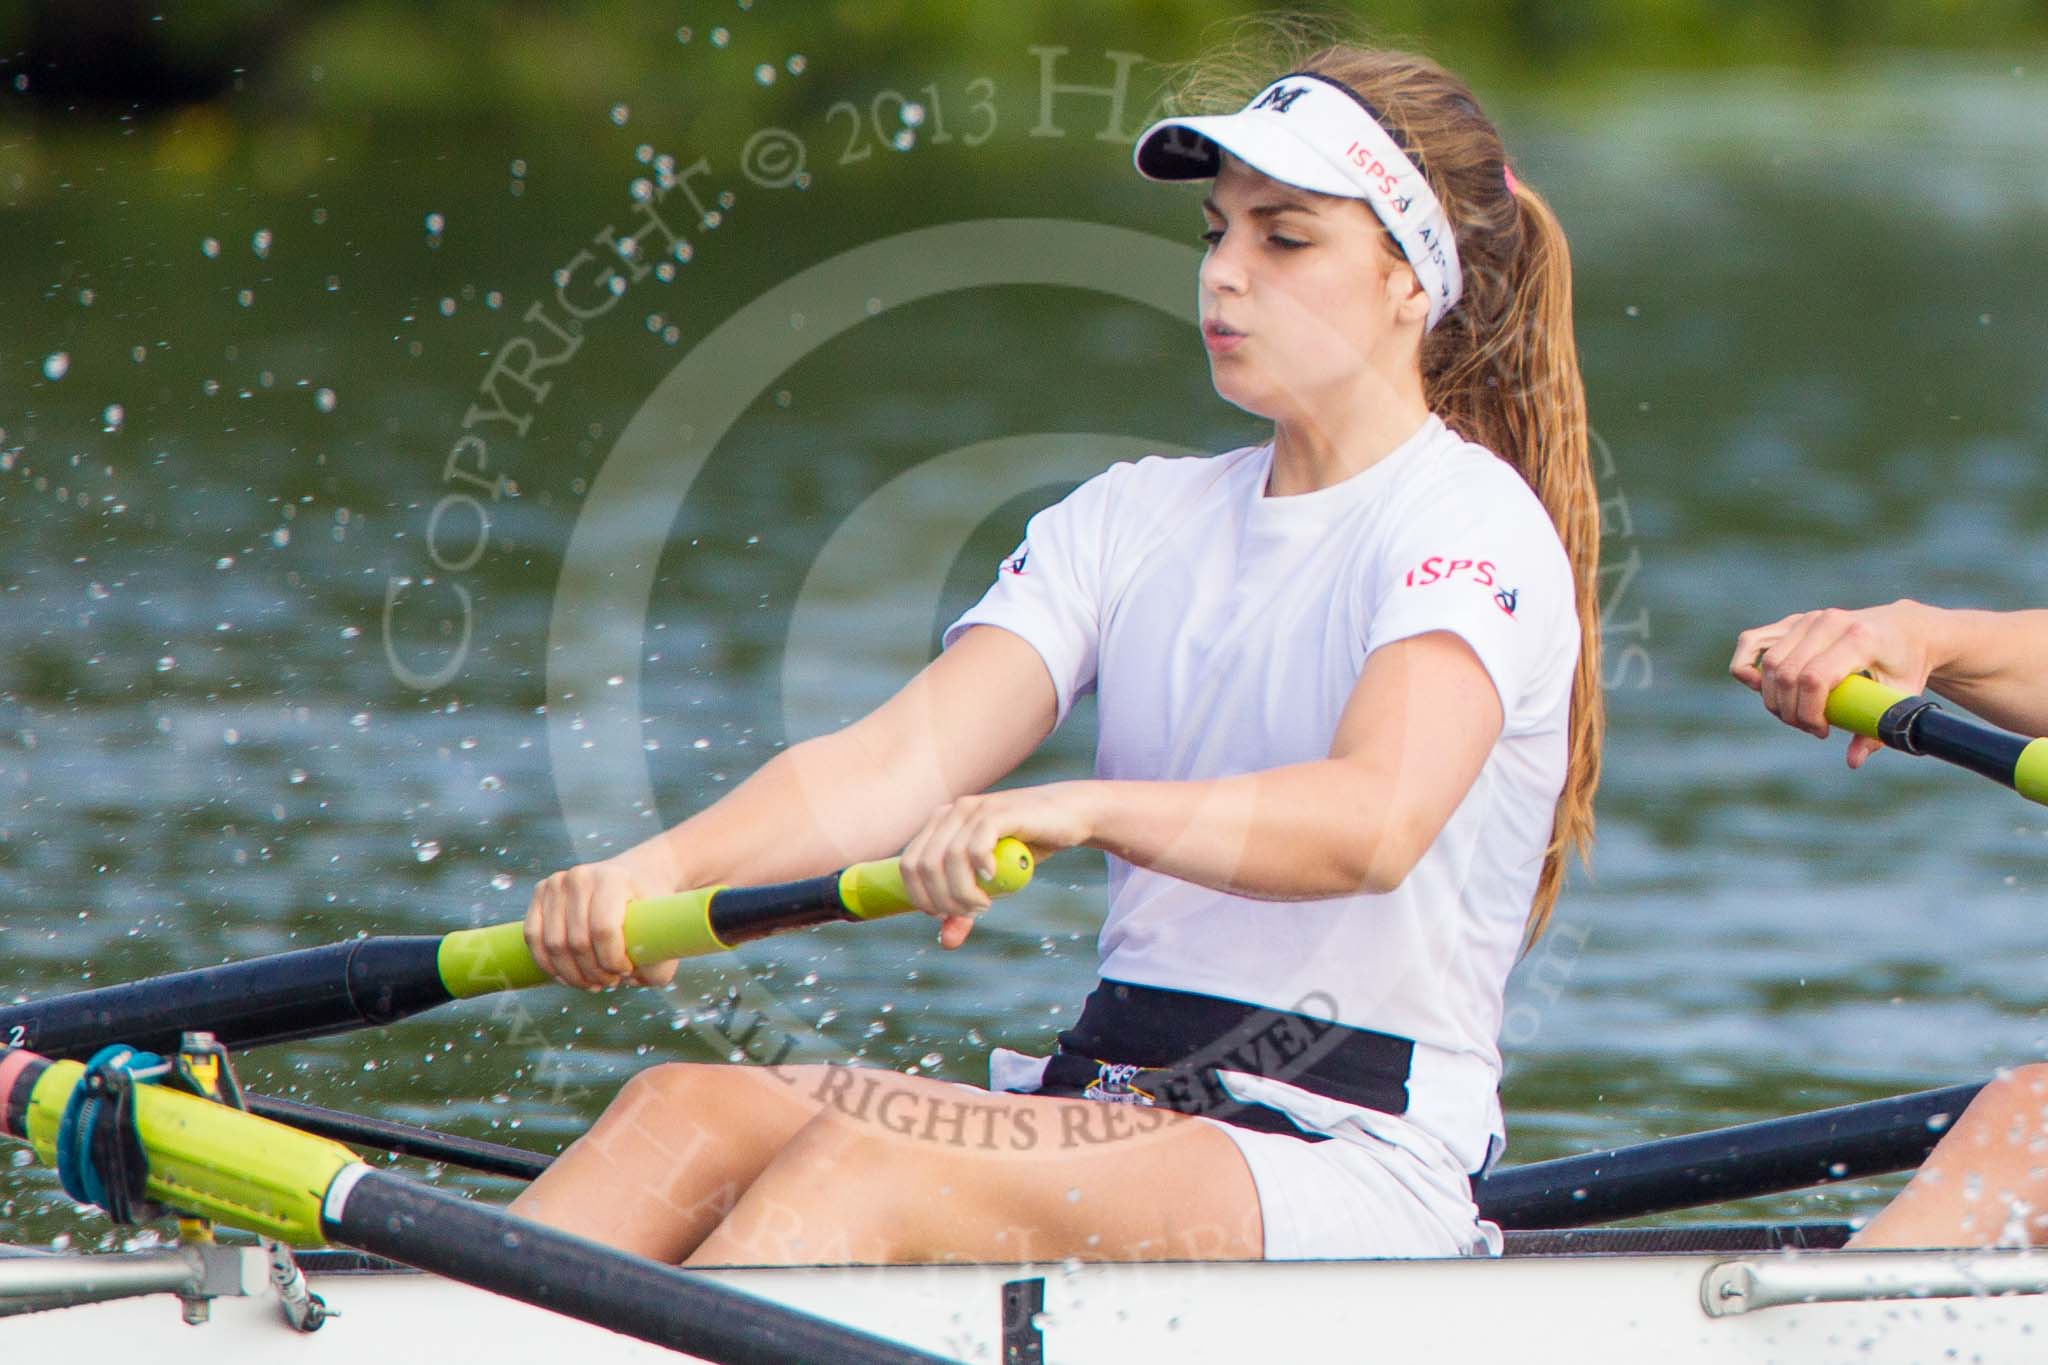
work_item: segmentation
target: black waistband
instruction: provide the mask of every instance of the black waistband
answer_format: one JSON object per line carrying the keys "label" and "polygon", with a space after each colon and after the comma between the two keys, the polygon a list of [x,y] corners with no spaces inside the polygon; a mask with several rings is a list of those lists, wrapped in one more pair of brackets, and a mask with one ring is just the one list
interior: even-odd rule
{"label": "black waistband", "polygon": [[[1077,1024],[1058,1036],[1061,1053],[1164,1073],[1166,1079],[1152,1078],[1154,1101],[1188,1112],[1204,1112],[1202,1096],[1223,1093],[1216,1071],[1247,1073],[1286,1083],[1344,1102],[1396,1115],[1406,1113],[1414,1041],[1333,1022],[1334,1001],[1317,993],[1304,999],[1296,1011],[1257,1006],[1221,997],[1105,980],[1088,996]],[[1161,1085],[1174,1090],[1172,1097],[1156,1093]]]}

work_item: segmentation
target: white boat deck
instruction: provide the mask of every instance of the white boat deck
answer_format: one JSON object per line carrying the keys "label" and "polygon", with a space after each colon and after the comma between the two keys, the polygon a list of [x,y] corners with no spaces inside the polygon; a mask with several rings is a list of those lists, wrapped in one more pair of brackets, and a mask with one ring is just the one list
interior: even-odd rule
{"label": "white boat deck", "polygon": [[[1714,1268],[1739,1260],[1797,1278],[1811,1268],[1850,1286],[1890,1278],[1910,1295],[1944,1277],[1983,1284],[1995,1277],[2048,1280],[2048,1254],[2010,1252],[1972,1254],[1794,1252],[1790,1253],[1551,1256],[1462,1261],[802,1268],[717,1271],[730,1286],[958,1360],[1003,1365],[1130,1365],[1131,1361],[1468,1360],[1817,1365],[1968,1361],[1990,1364],[2048,1360],[2048,1297],[2038,1293],[1791,1304],[1717,1318],[1701,1307],[1702,1286]],[[0,1319],[0,1343],[14,1359],[101,1358],[115,1347],[143,1351],[155,1365],[340,1361],[378,1365],[484,1360],[497,1364],[687,1359],[526,1306],[418,1273],[314,1273],[314,1287],[340,1315],[311,1336],[290,1331],[267,1296],[217,1299],[208,1324],[187,1327],[173,1298],[157,1296]],[[1040,1313],[1012,1313],[1010,1357],[1005,1356],[1005,1286],[1044,1294]]]}

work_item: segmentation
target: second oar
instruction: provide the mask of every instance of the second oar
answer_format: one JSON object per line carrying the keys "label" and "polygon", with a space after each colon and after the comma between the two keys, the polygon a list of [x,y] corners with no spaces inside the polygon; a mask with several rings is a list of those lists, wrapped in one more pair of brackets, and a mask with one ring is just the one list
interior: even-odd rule
{"label": "second oar", "polygon": [[1846,678],[1831,691],[1826,704],[1826,717],[1830,724],[1879,741],[1904,753],[1930,755],[1994,779],[2036,802],[2048,804],[2048,739],[2028,738],[1946,710],[1939,702],[1926,696],[1901,692],[1859,674]]}
{"label": "second oar", "polygon": [[[93,1163],[93,1179],[104,1185],[141,1185],[121,1192],[117,1204],[143,1197],[183,1214],[208,1218],[300,1246],[343,1244],[709,1361],[743,1365],[826,1360],[864,1365],[941,1365],[942,1358],[713,1283],[701,1276],[613,1249],[365,1165],[346,1147],[206,1099],[154,1084],[133,1084],[122,1118],[65,1119],[88,1068],[15,1049],[0,1050],[0,1134],[28,1142],[49,1165]],[[86,1144],[66,1130],[95,1122],[112,1125]],[[139,1168],[118,1155],[130,1140],[139,1151]],[[112,1152],[114,1168],[98,1167]]]}

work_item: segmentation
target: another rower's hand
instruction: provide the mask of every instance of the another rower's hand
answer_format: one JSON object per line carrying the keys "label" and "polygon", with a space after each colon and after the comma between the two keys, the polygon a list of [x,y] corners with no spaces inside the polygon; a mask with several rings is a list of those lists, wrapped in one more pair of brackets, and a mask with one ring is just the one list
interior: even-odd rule
{"label": "another rower's hand", "polygon": [[1073,782],[1006,790],[958,798],[937,808],[919,833],[906,846],[899,862],[905,887],[917,909],[942,921],[939,942],[946,949],[958,948],[969,936],[975,918],[992,903],[977,881],[995,876],[994,845],[1004,835],[1021,839],[1039,857],[1088,842],[1094,827],[1089,802],[1093,783]]}
{"label": "another rower's hand", "polygon": [[595,990],[614,986],[629,979],[644,985],[666,985],[673,979],[678,965],[673,961],[635,968],[627,955],[623,930],[627,902],[643,895],[636,883],[635,873],[621,858],[574,866],[546,877],[537,884],[523,925],[526,945],[541,968],[566,985]]}
{"label": "another rower's hand", "polygon": [[[1879,682],[1910,692],[1923,690],[1930,672],[1929,651],[1921,617],[1928,609],[1913,601],[1901,601],[1860,610],[1828,609],[1795,614],[1740,634],[1730,665],[1731,675],[1760,694],[1767,709],[1789,725],[1825,739],[1829,732],[1824,705],[1833,688],[1852,673],[1867,672]],[[1879,741],[1859,736],[1852,738],[1847,753],[1848,766],[1855,769],[1882,746]]]}

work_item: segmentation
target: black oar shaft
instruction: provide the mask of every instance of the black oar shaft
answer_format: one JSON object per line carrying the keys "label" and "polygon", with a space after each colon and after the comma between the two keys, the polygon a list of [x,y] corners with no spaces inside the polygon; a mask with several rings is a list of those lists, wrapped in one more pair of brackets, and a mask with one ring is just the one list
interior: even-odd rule
{"label": "black oar shaft", "polygon": [[755,1298],[693,1274],[619,1251],[373,1170],[359,1179],[324,1222],[332,1240],[663,1346],[729,1365],[783,1365],[787,1362],[833,1362],[846,1365],[940,1365],[943,1358]]}
{"label": "black oar shaft", "polygon": [[1945,710],[1931,697],[1903,692],[1858,673],[1845,678],[1832,689],[1826,703],[1827,722],[1909,754],[1924,754],[1955,764],[2011,787],[2030,800],[2048,805],[2048,739],[2030,739]]}
{"label": "black oar shaft", "polygon": [[[0,1008],[0,1047],[31,1048],[45,1056],[78,1059],[113,1041],[156,1052],[174,1051],[185,1031],[208,1031],[229,1048],[243,1048],[387,1024],[453,1000],[543,984],[549,979],[526,945],[524,921],[510,921],[440,936],[372,937]],[[832,875],[772,886],[699,889],[627,904],[625,926],[628,953],[640,965],[724,951],[755,938],[834,921],[866,921],[913,910],[897,858],[852,865]],[[1035,862],[1028,847],[1012,837],[995,844],[996,874],[981,884],[991,896],[1008,895],[1029,883]]]}
{"label": "black oar shaft", "polygon": [[712,898],[707,912],[710,929],[720,942],[732,946],[799,929],[853,920],[840,898],[838,874],[789,883],[721,890]]}
{"label": "black oar shaft", "polygon": [[29,1048],[47,1057],[82,1059],[111,1041],[150,1051],[172,1052],[188,1029],[209,1031],[230,1048],[314,1037],[358,1027],[389,1023],[451,1000],[437,968],[438,937],[400,936],[360,939],[188,971],[0,1008],[0,1045]]}
{"label": "black oar shaft", "polygon": [[300,1101],[245,1092],[244,1099],[250,1112],[304,1131],[353,1145],[460,1166],[488,1173],[529,1180],[538,1177],[554,1160],[547,1155],[501,1144],[443,1132],[412,1124],[352,1114]]}
{"label": "black oar shaft", "polygon": [[1499,1170],[1475,1183],[1475,1198],[1484,1216],[1505,1228],[1557,1228],[1578,1227],[1915,1168],[1982,1086],[1963,1085],[1687,1135],[1628,1147]]}
{"label": "black oar shaft", "polygon": [[1914,751],[1927,753],[2011,787],[2016,785],[2016,768],[2030,740],[1962,717],[1934,706],[1918,712],[1910,727],[1909,737]]}

